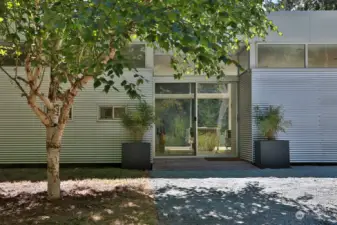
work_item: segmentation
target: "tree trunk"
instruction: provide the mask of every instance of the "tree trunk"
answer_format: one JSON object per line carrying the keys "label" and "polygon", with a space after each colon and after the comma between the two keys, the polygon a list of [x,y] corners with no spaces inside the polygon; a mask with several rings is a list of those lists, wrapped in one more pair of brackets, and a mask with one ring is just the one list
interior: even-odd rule
{"label": "tree trunk", "polygon": [[60,183],[59,170],[60,154],[61,146],[60,142],[62,137],[63,132],[59,132],[61,131],[56,127],[47,127],[47,140],[46,144],[47,156],[47,180],[48,186],[47,190],[48,194],[48,199],[52,200],[59,199],[60,197]]}

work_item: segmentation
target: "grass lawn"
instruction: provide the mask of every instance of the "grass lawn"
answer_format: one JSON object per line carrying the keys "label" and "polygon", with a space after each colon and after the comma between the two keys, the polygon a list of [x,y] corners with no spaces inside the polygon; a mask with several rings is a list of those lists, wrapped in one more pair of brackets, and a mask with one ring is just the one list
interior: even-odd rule
{"label": "grass lawn", "polygon": [[46,198],[46,172],[44,168],[34,169],[30,168],[28,169],[0,169],[0,225],[29,224],[114,224],[118,225],[135,224],[146,224],[153,225],[157,224],[157,215],[151,190],[146,172],[140,171],[123,170],[118,168],[61,168],[61,179],[62,199],[57,201],[49,202]]}

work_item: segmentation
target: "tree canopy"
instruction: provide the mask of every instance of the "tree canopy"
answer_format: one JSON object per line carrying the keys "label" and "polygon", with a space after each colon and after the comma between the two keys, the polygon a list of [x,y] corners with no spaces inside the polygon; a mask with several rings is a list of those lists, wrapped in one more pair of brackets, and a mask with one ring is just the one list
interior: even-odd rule
{"label": "tree canopy", "polygon": [[[278,0],[275,5],[283,5],[285,10],[298,10],[302,11],[317,10],[336,10],[337,8],[337,1],[335,0]],[[275,4],[275,1],[268,1],[270,5],[271,4]]]}
{"label": "tree canopy", "polygon": [[[135,40],[139,40],[153,47],[157,47],[166,51],[174,50],[172,65],[176,72],[175,77],[178,78],[190,71],[190,63],[194,64],[192,72],[196,75],[216,76],[220,78],[224,75],[223,64],[238,63],[231,59],[231,55],[243,41],[248,47],[248,41],[255,37],[264,38],[269,31],[278,30],[266,16],[266,8],[262,0],[97,0],[5,0],[0,2],[0,33],[3,43],[0,48],[0,69],[19,89],[19,93],[26,98],[29,106],[46,128],[48,194],[51,199],[60,198],[59,157],[63,133],[69,117],[69,113],[75,98],[88,82],[92,81],[95,88],[102,86],[105,93],[121,85],[130,97],[139,97],[137,87],[144,82],[143,76],[138,72],[129,55],[124,54],[125,50]],[[4,63],[7,59],[13,59],[16,68],[15,72],[8,71]],[[135,80],[131,81],[122,76],[125,70],[133,71]],[[18,66],[23,66],[25,70],[24,76],[18,74]],[[37,102],[38,99],[42,101],[48,112],[43,111]],[[50,79],[44,79],[45,70],[50,68]],[[48,93],[43,93],[40,86],[48,86]]]}

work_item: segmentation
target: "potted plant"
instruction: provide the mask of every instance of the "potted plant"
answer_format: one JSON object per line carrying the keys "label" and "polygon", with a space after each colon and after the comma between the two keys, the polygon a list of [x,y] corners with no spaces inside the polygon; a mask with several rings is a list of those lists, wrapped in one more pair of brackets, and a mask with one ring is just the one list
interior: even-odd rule
{"label": "potted plant", "polygon": [[284,120],[284,112],[281,106],[270,106],[262,108],[256,105],[255,110],[255,115],[256,113],[255,121],[259,130],[261,134],[264,138],[264,140],[256,140],[254,143],[255,159],[255,163],[258,167],[263,168],[288,168],[290,165],[289,142],[288,140],[276,140],[278,132],[286,132],[286,129],[291,126],[291,120]]}
{"label": "potted plant", "polygon": [[122,125],[126,128],[133,138],[133,142],[126,143],[122,143],[122,167],[126,169],[140,169],[142,170],[151,169],[151,144],[147,142],[142,141],[144,135],[147,130],[150,129],[155,120],[154,112],[152,106],[143,101],[138,104],[138,105],[135,111],[128,111],[124,114],[123,114],[121,119]]}

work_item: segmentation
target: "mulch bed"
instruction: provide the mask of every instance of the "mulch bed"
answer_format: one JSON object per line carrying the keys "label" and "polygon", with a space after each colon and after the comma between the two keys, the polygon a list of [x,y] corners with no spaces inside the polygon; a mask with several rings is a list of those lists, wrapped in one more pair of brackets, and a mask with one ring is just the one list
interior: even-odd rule
{"label": "mulch bed", "polygon": [[[46,186],[46,182],[38,182],[34,183],[28,182],[2,183],[0,191],[0,225],[55,224],[69,224],[73,225],[80,224],[114,224],[118,225],[135,224],[157,224],[157,219],[153,196],[145,179],[131,180],[105,180],[65,181],[62,185],[62,199],[51,202],[47,200],[45,192],[41,192],[41,188]],[[15,190],[20,186],[22,190]]]}

